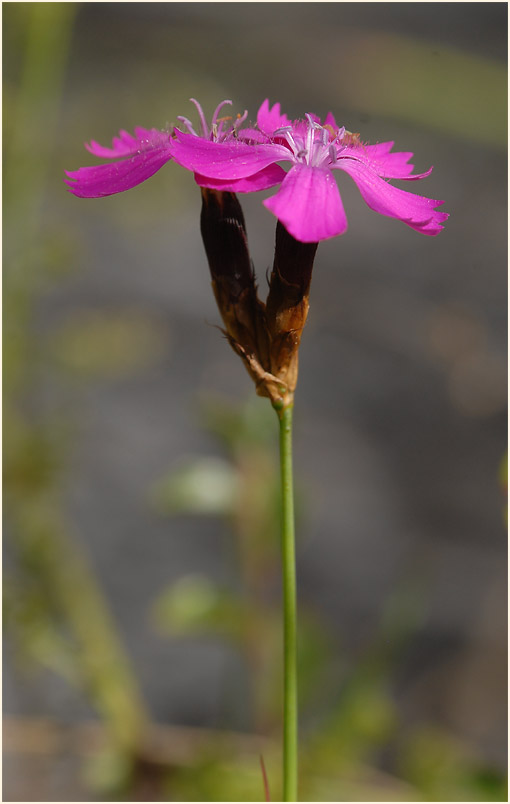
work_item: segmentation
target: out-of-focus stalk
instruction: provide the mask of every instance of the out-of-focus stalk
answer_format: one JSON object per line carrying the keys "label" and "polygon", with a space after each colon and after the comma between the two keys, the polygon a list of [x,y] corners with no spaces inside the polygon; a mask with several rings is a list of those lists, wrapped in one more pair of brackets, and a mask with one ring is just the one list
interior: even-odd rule
{"label": "out-of-focus stalk", "polygon": [[[8,102],[9,114],[5,116],[4,209],[7,235],[4,268],[5,331],[4,352],[8,366],[4,411],[4,494],[6,530],[14,566],[14,578],[40,590],[47,618],[58,633],[64,629],[69,662],[73,667],[72,675],[102,717],[116,747],[135,755],[140,748],[147,716],[137,683],[108,606],[93,571],[72,534],[64,516],[58,488],[61,455],[51,420],[25,415],[19,399],[34,384],[42,355],[33,341],[31,314],[40,287],[53,267],[37,242],[44,230],[43,206],[47,175],[56,146],[59,111],[77,4],[65,3],[13,4],[3,10],[13,26],[18,25],[22,47],[19,81],[9,86]],[[13,633],[24,625],[12,620]],[[14,594],[24,595],[18,586]],[[35,639],[29,632],[25,639]]]}

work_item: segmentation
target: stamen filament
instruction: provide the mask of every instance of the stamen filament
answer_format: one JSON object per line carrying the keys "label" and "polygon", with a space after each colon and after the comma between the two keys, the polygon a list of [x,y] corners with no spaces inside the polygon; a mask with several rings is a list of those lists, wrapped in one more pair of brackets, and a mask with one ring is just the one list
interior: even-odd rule
{"label": "stamen filament", "polygon": [[210,132],[207,123],[201,106],[198,101],[191,97],[191,101],[196,107],[198,112],[202,127],[203,136],[207,139],[210,135]]}
{"label": "stamen filament", "polygon": [[247,118],[248,112],[246,109],[243,114],[243,115],[238,114],[235,122],[234,123],[234,129],[237,129],[245,120]]}
{"label": "stamen filament", "polygon": [[214,112],[212,119],[212,127],[216,124],[219,113],[222,107],[227,104],[232,106],[232,101],[230,100],[225,100],[218,104],[218,105]]}
{"label": "stamen filament", "polygon": [[191,122],[187,118],[182,116],[178,116],[177,119],[182,122],[184,123],[190,133],[195,136],[198,136],[195,131]]}
{"label": "stamen filament", "polygon": [[296,143],[293,136],[292,130],[292,126],[284,126],[277,129],[273,132],[273,136],[282,136],[283,140],[284,138],[291,149],[294,156],[298,159],[302,156],[306,157],[306,150],[300,149]]}

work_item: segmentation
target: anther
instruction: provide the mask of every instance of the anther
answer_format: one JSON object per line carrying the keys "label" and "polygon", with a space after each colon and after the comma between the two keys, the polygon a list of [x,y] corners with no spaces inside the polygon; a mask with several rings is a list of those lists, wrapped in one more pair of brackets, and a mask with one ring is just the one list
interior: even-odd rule
{"label": "anther", "polygon": [[235,129],[241,125],[245,120],[247,118],[248,112],[246,109],[242,115],[238,113],[236,121],[234,123],[234,129]]}

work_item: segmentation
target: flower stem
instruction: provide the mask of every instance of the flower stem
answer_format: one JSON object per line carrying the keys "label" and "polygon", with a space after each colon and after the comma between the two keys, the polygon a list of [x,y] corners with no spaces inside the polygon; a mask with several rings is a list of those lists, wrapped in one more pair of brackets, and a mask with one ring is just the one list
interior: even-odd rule
{"label": "flower stem", "polygon": [[281,536],[283,592],[284,652],[284,680],[283,691],[284,695],[283,716],[283,802],[297,802],[297,772],[298,768],[297,745],[298,718],[297,697],[297,610],[294,517],[292,460],[292,419],[293,405],[277,410],[280,423],[280,452],[282,511]]}

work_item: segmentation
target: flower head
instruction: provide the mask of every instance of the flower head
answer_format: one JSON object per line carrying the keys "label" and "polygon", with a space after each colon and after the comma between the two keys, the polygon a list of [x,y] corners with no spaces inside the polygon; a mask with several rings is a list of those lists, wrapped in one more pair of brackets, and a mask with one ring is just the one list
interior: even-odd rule
{"label": "flower head", "polygon": [[[177,130],[171,148],[175,161],[194,172],[199,185],[213,189],[240,192],[264,189],[281,183],[278,193],[263,202],[294,237],[303,242],[316,242],[344,233],[347,228],[347,219],[333,171],[342,170],[350,175],[357,185],[367,205],[381,214],[399,219],[416,230],[428,235],[437,235],[448,215],[435,209],[444,202],[406,192],[393,186],[386,179],[418,180],[427,177],[432,169],[420,174],[412,174],[413,165],[409,164],[410,152],[391,152],[394,142],[371,145],[360,142],[359,137],[338,126],[332,114],[328,114],[323,124],[316,115],[307,114],[304,120],[291,121],[281,113],[279,104],[270,107],[267,99],[259,109],[256,129],[244,129],[236,135],[219,141],[204,140]],[[279,162],[291,162],[288,172],[279,166]]]}

